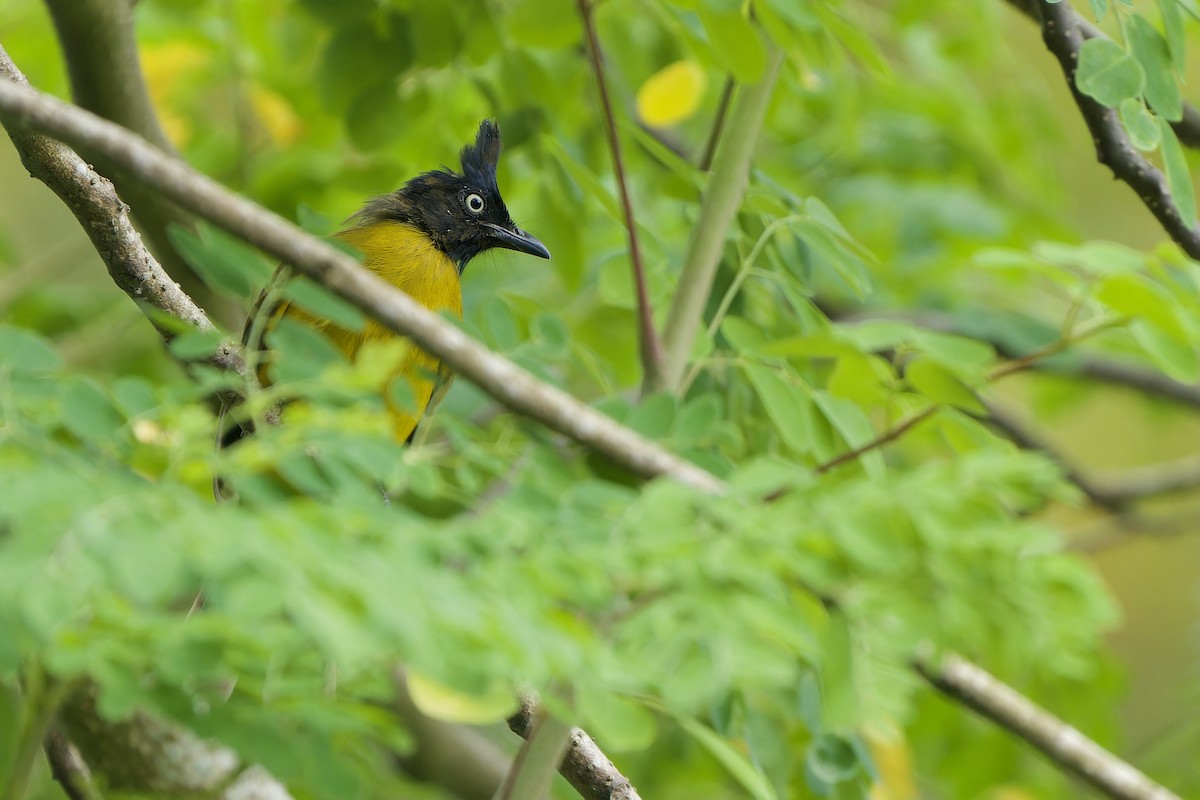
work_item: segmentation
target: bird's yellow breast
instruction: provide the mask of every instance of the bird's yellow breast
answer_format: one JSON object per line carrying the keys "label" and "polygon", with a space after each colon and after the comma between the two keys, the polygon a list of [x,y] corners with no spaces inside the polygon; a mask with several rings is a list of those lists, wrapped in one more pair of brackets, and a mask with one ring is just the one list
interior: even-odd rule
{"label": "bird's yellow breast", "polygon": [[[363,253],[363,265],[409,295],[420,304],[436,313],[450,311],[461,318],[462,298],[459,272],[455,264],[423,233],[407,223],[384,221],[365,224],[339,233],[337,237]],[[403,359],[396,372],[396,378],[404,378],[410,387],[415,404],[412,410],[392,407],[397,439],[404,441],[410,436],[432,399],[436,401],[448,387],[452,376],[434,356],[414,347]],[[323,330],[341,349],[353,361],[365,341],[395,337],[395,332],[368,318],[362,331],[347,331],[293,307],[286,312]]]}

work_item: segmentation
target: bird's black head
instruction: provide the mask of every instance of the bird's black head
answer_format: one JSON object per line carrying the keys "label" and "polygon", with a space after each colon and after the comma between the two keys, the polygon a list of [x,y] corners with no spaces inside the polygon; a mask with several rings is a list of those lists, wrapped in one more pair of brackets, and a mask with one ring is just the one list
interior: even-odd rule
{"label": "bird's black head", "polygon": [[549,259],[549,250],[536,238],[516,227],[499,192],[496,179],[496,170],[501,149],[500,131],[495,121],[483,120],[474,143],[461,150],[461,174],[446,168],[417,175],[398,191],[370,200],[356,217],[360,224],[389,220],[409,223],[424,232],[457,265],[460,272],[473,257],[491,248],[505,248]]}

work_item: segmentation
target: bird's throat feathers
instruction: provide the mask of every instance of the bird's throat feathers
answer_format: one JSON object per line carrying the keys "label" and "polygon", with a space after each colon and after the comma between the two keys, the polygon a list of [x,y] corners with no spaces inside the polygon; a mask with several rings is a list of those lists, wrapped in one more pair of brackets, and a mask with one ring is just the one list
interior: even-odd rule
{"label": "bird's throat feathers", "polygon": [[462,312],[462,302],[460,276],[461,267],[423,231],[411,223],[385,219],[361,219],[358,224],[338,234],[339,238],[362,253],[364,266],[407,293],[415,300],[435,312],[450,311],[460,317]]}

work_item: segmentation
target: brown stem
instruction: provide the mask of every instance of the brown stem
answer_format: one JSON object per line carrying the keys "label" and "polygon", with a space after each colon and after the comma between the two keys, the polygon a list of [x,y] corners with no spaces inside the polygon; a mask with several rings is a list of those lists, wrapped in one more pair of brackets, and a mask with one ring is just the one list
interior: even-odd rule
{"label": "brown stem", "polygon": [[718,105],[705,147],[697,167],[702,171],[705,172],[710,171],[731,102],[735,86],[735,82],[732,76],[726,76]]}
{"label": "brown stem", "polygon": [[592,14],[592,0],[576,0],[585,33],[590,64],[598,90],[607,139],[612,159],[628,235],[630,258],[637,300],[640,357],[645,377],[643,382],[645,386],[657,385],[663,368],[663,346],[654,324],[634,212],[628,189],[626,174],[612,105],[603,66],[603,57]]}

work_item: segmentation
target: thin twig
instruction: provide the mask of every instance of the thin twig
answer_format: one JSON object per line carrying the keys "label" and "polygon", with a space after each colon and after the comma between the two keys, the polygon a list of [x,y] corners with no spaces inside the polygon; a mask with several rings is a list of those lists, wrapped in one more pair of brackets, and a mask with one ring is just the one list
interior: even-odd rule
{"label": "thin twig", "polygon": [[644,374],[643,386],[654,386],[659,384],[664,362],[663,345],[654,324],[652,307],[650,302],[641,250],[639,245],[636,220],[629,192],[617,127],[604,70],[603,55],[592,15],[593,0],[577,0],[577,6],[585,33],[589,60],[599,95],[607,139],[612,159],[628,235],[631,266],[637,301],[640,358]]}
{"label": "thin twig", "polygon": [[[1100,356],[1082,356],[1070,360],[1048,359],[1032,365],[1039,371],[1074,378],[1091,380],[1129,388],[1140,393],[1196,409],[1200,409],[1200,385],[1187,384],[1173,379],[1159,371],[1135,364]],[[884,320],[899,320],[931,330],[963,336],[990,344],[1001,356],[1010,359],[1024,358],[1030,354],[1014,348],[1012,344],[999,337],[982,333],[966,321],[973,315],[970,309],[960,316],[925,310],[912,312],[875,310],[852,314],[840,313],[835,309],[825,309],[830,318],[848,324]]]}
{"label": "thin twig", "polygon": [[1080,91],[1076,85],[1076,72],[1079,55],[1084,39],[1079,26],[1080,19],[1067,2],[1042,2],[1037,5],[1040,10],[1043,39],[1047,48],[1058,60],[1069,88],[1094,141],[1098,161],[1109,167],[1115,177],[1128,185],[1135,192],[1171,238],[1192,258],[1200,258],[1200,229],[1194,220],[1184,220],[1180,215],[1164,174],[1138,152],[1130,140],[1121,123],[1116,110],[1106,107]]}
{"label": "thin twig", "polygon": [[78,751],[57,726],[53,726],[45,738],[44,748],[53,778],[58,783],[69,800],[103,800],[103,796],[94,782],[89,768]]}
{"label": "thin twig", "polygon": [[[1183,115],[1181,120],[1169,122],[1182,145],[1195,148],[1200,146],[1200,111],[1193,106],[1185,103],[1183,107]],[[1078,30],[1084,39],[1108,38],[1104,32],[1073,10],[1067,9],[1074,17]],[[1040,20],[1038,7],[1044,0],[1006,0],[1010,5],[1036,22]]]}
{"label": "thin twig", "polygon": [[[587,733],[577,727],[570,731],[569,742],[559,771],[585,800],[641,800],[638,792],[624,775],[618,770]],[[521,698],[521,709],[507,721],[510,729],[523,738],[528,738],[540,706],[536,698],[526,695]]]}
{"label": "thin twig", "polygon": [[1064,478],[1075,486],[1094,504],[1110,512],[1119,513],[1125,509],[1131,497],[1104,487],[1081,473],[1072,465],[1067,457],[1025,425],[1020,419],[996,404],[984,400],[984,404],[987,409],[987,415],[979,417],[982,421],[990,423],[1021,449],[1041,453],[1057,463]]}
{"label": "thin twig", "polygon": [[932,405],[920,411],[907,417],[891,428],[870,441],[850,450],[846,451],[819,465],[814,469],[818,473],[825,473],[840,465],[858,458],[867,453],[885,445],[895,440],[920,423],[934,415],[942,406]]}
{"label": "thin twig", "polygon": [[711,128],[702,154],[697,166],[703,173],[711,169],[716,150],[722,133],[735,87],[735,81],[731,75],[727,75],[725,79],[720,97]]}
{"label": "thin twig", "polygon": [[1036,705],[1026,697],[977,666],[959,656],[948,654],[937,660],[923,654],[913,661],[914,668],[935,688],[1024,740],[1063,769],[1077,776],[1107,796],[1119,800],[1179,800],[1177,795],[1153,781],[1138,770],[1103,748],[1076,729]]}

